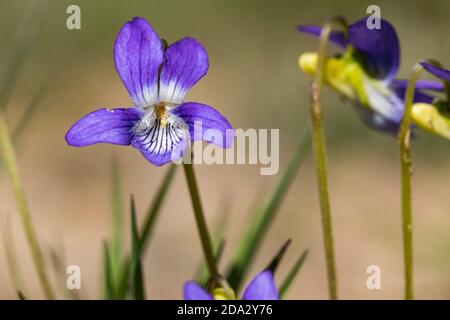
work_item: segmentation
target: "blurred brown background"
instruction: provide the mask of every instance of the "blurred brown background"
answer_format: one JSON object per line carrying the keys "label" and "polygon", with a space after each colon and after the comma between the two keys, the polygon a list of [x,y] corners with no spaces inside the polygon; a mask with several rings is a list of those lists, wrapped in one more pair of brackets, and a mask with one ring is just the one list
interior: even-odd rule
{"label": "blurred brown background", "polygon": [[[117,32],[123,23],[137,15],[147,18],[160,35],[171,42],[188,35],[197,38],[208,50],[211,65],[208,74],[189,94],[187,100],[204,102],[221,110],[236,128],[280,128],[281,171],[286,164],[307,121],[309,79],[298,70],[297,57],[301,52],[315,50],[317,45],[313,38],[296,33],[294,26],[300,23],[319,24],[332,15],[343,14],[351,21],[359,19],[373,1],[291,0],[284,1],[232,0],[75,1],[50,1],[50,8],[44,25],[29,55],[7,108],[8,117],[13,125],[33,95],[44,84],[49,88],[44,103],[25,135],[25,142],[19,156],[25,190],[32,215],[48,257],[48,247],[64,248],[67,263],[81,266],[83,287],[80,294],[87,299],[99,297],[101,251],[102,241],[110,236],[110,170],[112,156],[118,157],[123,169],[124,202],[130,193],[135,195],[141,218],[166,169],[152,166],[134,149],[108,145],[100,145],[79,149],[66,146],[64,135],[69,126],[82,115],[97,108],[130,106],[131,102],[114,69],[112,51]],[[331,91],[325,90],[326,132],[328,140],[330,183],[340,297],[346,299],[403,298],[403,275],[397,147],[395,139],[372,132],[361,124],[356,114]],[[414,168],[413,189],[416,298],[450,299],[450,198],[448,194],[450,149],[447,141],[420,131],[420,139],[413,144]],[[309,155],[288,194],[253,266],[255,273],[261,269],[284,240],[290,237],[294,240],[277,276],[279,281],[304,248],[310,248],[310,254],[298,278],[288,295],[288,299],[327,299],[327,290],[319,207],[312,161]],[[158,222],[152,242],[145,256],[145,270],[148,298],[180,298],[183,282],[192,277],[202,256],[184,176],[179,170]],[[422,58],[433,57],[450,66],[449,19],[450,2],[444,0],[378,1],[382,16],[395,25],[402,43],[402,61],[399,77],[407,78],[414,63]],[[258,166],[245,165],[197,166],[198,177],[208,221],[212,225],[226,199],[232,201],[224,262],[228,259],[248,217],[248,213],[258,194],[262,203],[278,177],[260,176]],[[10,215],[20,267],[24,274],[27,296],[34,298],[42,298],[17,214],[17,209],[7,177],[3,170],[0,174],[0,222]],[[0,10],[3,14],[0,31],[0,54],[9,46],[26,1],[1,0]],[[0,298],[16,299],[2,247],[0,251]],[[366,289],[366,268],[373,264],[380,265],[382,272],[381,290]],[[67,30],[66,25],[66,7],[77,3],[81,8],[81,30]]]}

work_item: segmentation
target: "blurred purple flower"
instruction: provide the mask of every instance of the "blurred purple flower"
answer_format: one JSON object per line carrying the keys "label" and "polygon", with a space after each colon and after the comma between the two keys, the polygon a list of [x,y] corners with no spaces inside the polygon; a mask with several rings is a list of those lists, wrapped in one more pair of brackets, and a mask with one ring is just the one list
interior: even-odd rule
{"label": "blurred purple flower", "polygon": [[[448,96],[450,92],[446,92],[446,98],[436,97],[432,101],[426,102],[417,102],[412,105],[411,114],[412,121],[418,126],[432,133],[450,140],[450,102]],[[426,71],[439,78],[446,81],[450,81],[450,70],[439,67],[426,62],[421,62],[421,64]]]}
{"label": "blurred purple flower", "polygon": [[422,62],[420,63],[424,69],[433,75],[443,80],[450,81],[450,70],[448,70],[444,68],[436,66],[427,62]]}
{"label": "blurred purple flower", "polygon": [[[397,134],[403,114],[407,81],[394,79],[398,71],[400,63],[400,43],[394,27],[387,21],[381,18],[380,29],[368,29],[366,16],[349,26],[347,34],[340,31],[332,31],[329,38],[330,42],[336,45],[342,50],[342,54],[327,58],[325,68],[325,80],[328,85],[340,94],[353,105],[362,119],[368,126],[386,133]],[[414,102],[423,102],[430,103],[434,98],[422,91],[426,90],[442,91],[443,87],[440,83],[429,81],[419,81],[416,86],[417,90],[414,97]],[[300,56],[299,63],[302,70],[310,75],[314,75],[317,67],[317,53],[305,53]],[[321,26],[299,25],[298,31],[316,36],[320,36],[322,30]]]}
{"label": "blurred purple flower", "polygon": [[[280,300],[279,293],[276,287],[272,271],[268,270],[265,270],[253,278],[244,291],[242,298],[242,300]],[[184,300],[214,300],[214,296],[208,292],[197,283],[193,281],[185,282],[184,289]]]}
{"label": "blurred purple flower", "polygon": [[[76,122],[66,134],[66,140],[69,145],[78,147],[101,143],[107,143],[121,145],[130,145],[139,150],[146,159],[157,166],[179,159],[191,140],[200,139],[226,148],[232,144],[234,135],[230,124],[226,118],[213,108],[204,104],[193,102],[183,102],[188,90],[206,74],[209,66],[207,52],[199,42],[192,38],[184,38],[165,48],[163,42],[147,21],[136,16],[132,21],[126,22],[119,32],[114,47],[114,60],[116,69],[134,104],[132,108],[100,109],[86,115]],[[208,130],[217,130],[220,134],[207,134]]]}

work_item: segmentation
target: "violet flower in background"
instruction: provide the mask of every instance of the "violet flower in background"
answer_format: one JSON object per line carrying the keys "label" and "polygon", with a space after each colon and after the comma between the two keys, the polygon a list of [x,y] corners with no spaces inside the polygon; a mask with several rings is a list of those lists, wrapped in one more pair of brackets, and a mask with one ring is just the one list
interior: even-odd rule
{"label": "violet flower in background", "polygon": [[[234,136],[231,125],[226,118],[213,108],[204,104],[193,102],[183,102],[188,90],[206,74],[209,66],[207,52],[199,42],[192,38],[184,38],[165,48],[163,42],[145,19],[136,16],[132,21],[125,23],[119,32],[114,47],[114,58],[115,66],[120,77],[134,103],[134,108],[100,109],[86,115],[76,122],[66,134],[66,140],[69,145],[78,147],[101,143],[107,143],[121,145],[130,145],[139,150],[146,159],[157,166],[179,159],[188,145],[190,140],[199,139],[227,148],[232,144]],[[214,129],[216,134],[208,134],[208,129]]]}
{"label": "violet flower in background", "polygon": [[[272,271],[268,270],[264,270],[252,279],[244,291],[242,296],[242,300],[279,300],[280,296],[276,287]],[[211,294],[197,283],[193,281],[187,281],[184,286],[184,300],[217,300],[230,299],[230,297],[226,297],[221,290],[216,291]]]}
{"label": "violet flower in background", "polygon": [[[353,105],[364,122],[370,127],[386,133],[397,134],[403,114],[407,81],[395,79],[400,63],[400,46],[397,34],[393,26],[385,20],[381,19],[381,29],[367,29],[366,17],[350,25],[347,33],[339,31],[331,32],[329,40],[341,49],[342,53],[332,57],[328,57],[325,62],[324,79],[327,84]],[[440,83],[429,81],[419,81],[416,86],[416,91],[413,102],[421,102],[430,103],[434,98],[422,91],[426,90],[442,91],[443,87]],[[317,53],[305,53],[300,56],[299,61],[300,68],[306,73],[312,76],[316,73],[318,57]],[[312,26],[300,25],[297,30],[319,37],[323,28],[319,26]]]}
{"label": "violet flower in background", "polygon": [[[450,103],[449,98],[447,95],[446,100],[444,100],[437,97],[433,100],[435,101],[414,103],[411,110],[411,118],[413,123],[425,130],[443,137],[450,140]],[[422,67],[435,76],[443,80],[450,81],[450,70],[449,70],[435,66],[426,62],[421,62]],[[447,92],[448,95],[450,92]]]}

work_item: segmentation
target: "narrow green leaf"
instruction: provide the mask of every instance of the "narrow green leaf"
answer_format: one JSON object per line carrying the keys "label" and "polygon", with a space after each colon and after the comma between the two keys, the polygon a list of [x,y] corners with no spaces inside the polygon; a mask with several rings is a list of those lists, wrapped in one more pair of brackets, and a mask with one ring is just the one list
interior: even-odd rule
{"label": "narrow green leaf", "polygon": [[[11,138],[12,142],[17,154],[20,154],[22,144],[27,127],[30,125],[31,121],[35,114],[43,99],[45,92],[43,88],[34,95],[30,102],[27,106],[25,111],[23,115],[14,129],[11,134]],[[3,169],[4,164],[3,159],[0,159],[0,169]]]}
{"label": "narrow green leaf", "polygon": [[118,287],[121,279],[121,271],[123,255],[122,251],[123,239],[123,208],[122,199],[121,174],[119,164],[116,158],[113,157],[111,167],[111,199],[112,221],[112,236],[110,250],[111,268],[113,283],[116,292],[118,291]]}
{"label": "narrow green leaf", "polygon": [[41,106],[47,91],[45,87],[43,86],[34,94],[27,106],[23,114],[15,128],[12,131],[11,137],[16,149],[21,145],[21,141],[23,136],[40,106]]}
{"label": "narrow green leaf", "polygon": [[131,265],[131,261],[129,256],[126,256],[123,261],[120,276],[120,280],[118,284],[117,294],[117,298],[118,300],[122,300],[126,298],[128,293],[129,287],[129,280]]}
{"label": "narrow green leaf", "polygon": [[0,59],[0,118],[0,134],[1,146],[7,170],[14,188],[16,198],[22,223],[42,288],[47,299],[53,299],[53,294],[45,268],[42,254],[26,203],[21,184],[12,140],[9,133],[3,113],[10,95],[14,87],[19,74],[20,68],[23,64],[23,58],[30,47],[42,24],[43,19],[47,10],[48,1],[30,1],[26,8],[14,37]]}
{"label": "narrow green leaf", "polygon": [[144,285],[143,274],[141,262],[140,247],[140,243],[139,239],[138,228],[136,218],[136,211],[134,199],[132,195],[131,200],[131,240],[132,245],[131,252],[131,280],[133,296],[135,300],[145,300]]}
{"label": "narrow green leaf", "polygon": [[108,243],[105,241],[103,245],[103,269],[104,267],[103,275],[104,279],[103,292],[103,297],[106,301],[107,300],[115,299],[116,297],[114,290],[110,261],[111,261],[110,256]]}
{"label": "narrow green leaf", "polygon": [[251,264],[257,251],[262,243],[262,241],[282,202],[289,189],[290,186],[296,175],[297,169],[299,168],[310,149],[310,134],[309,127],[306,127],[304,131],[297,147],[287,167],[280,178],[275,188],[263,209],[254,219],[245,231],[243,237],[240,242],[232,263],[227,272],[227,277],[232,288],[237,290],[240,289],[241,283]]}
{"label": "narrow green leaf", "polygon": [[26,200],[19,171],[18,165],[14,148],[13,147],[6,120],[3,111],[0,111],[0,148],[12,186],[16,200],[20,217],[24,231],[38,276],[41,286],[46,298],[50,300],[54,298],[53,291],[49,281],[44,259],[35,229],[32,220]]}
{"label": "narrow green leaf", "polygon": [[153,232],[155,224],[159,215],[160,210],[161,206],[173,179],[176,168],[176,164],[171,164],[168,169],[160,186],[147,211],[141,232],[140,245],[144,253],[149,242]]}
{"label": "narrow green leaf", "polygon": [[20,20],[20,22],[13,38],[0,58],[1,63],[0,66],[0,110],[4,110],[14,87],[17,79],[24,64],[23,62],[25,57],[35,40],[42,25],[48,9],[48,1],[44,0],[45,1],[29,1]]}
{"label": "narrow green leaf", "polygon": [[293,281],[296,277],[302,266],[308,254],[308,249],[306,249],[295,263],[282,283],[279,290],[281,299],[283,299],[285,295],[290,287]]}
{"label": "narrow green leaf", "polygon": [[290,239],[286,241],[278,251],[269,264],[266,269],[272,271],[272,273],[276,273],[275,272],[286,251],[290,245],[291,243],[291,239]]}
{"label": "narrow green leaf", "polygon": [[220,264],[219,263],[222,257],[224,251],[225,245],[225,240],[221,240],[218,245],[215,254],[215,258],[216,264]]}
{"label": "narrow green leaf", "polygon": [[[176,168],[177,165],[171,164],[167,170],[165,175],[148,209],[143,225],[140,238],[140,247],[141,255],[144,254],[150,242],[151,238],[160,210],[173,179]],[[129,288],[128,285],[129,281],[128,280],[130,272],[130,257],[125,257],[121,271],[121,280],[119,284],[118,295],[118,299],[124,299],[126,296]]]}

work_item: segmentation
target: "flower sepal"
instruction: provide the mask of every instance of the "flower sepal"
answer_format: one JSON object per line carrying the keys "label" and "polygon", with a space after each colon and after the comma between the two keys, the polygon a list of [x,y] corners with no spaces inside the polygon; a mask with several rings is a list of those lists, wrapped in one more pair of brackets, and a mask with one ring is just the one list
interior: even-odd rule
{"label": "flower sepal", "polygon": [[450,106],[450,103],[446,101],[439,101],[435,104],[421,103],[417,103],[412,105],[411,114],[412,120],[416,125],[429,132],[443,137],[450,140],[450,114],[449,110]]}

